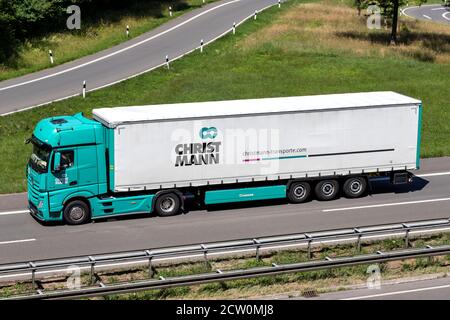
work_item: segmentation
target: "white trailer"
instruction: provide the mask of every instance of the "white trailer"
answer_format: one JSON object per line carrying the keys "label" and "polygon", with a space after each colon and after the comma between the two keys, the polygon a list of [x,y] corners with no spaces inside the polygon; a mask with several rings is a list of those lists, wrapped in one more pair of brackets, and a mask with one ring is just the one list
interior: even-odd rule
{"label": "white trailer", "polygon": [[395,181],[406,180],[405,171],[419,169],[419,161],[421,114],[421,101],[393,92],[370,92],[293,97],[193,103],[94,109],[93,114],[95,119],[113,131],[113,149],[114,192],[225,185],[230,189],[232,184],[283,181],[304,181],[327,177],[364,176],[369,174],[402,173]]}

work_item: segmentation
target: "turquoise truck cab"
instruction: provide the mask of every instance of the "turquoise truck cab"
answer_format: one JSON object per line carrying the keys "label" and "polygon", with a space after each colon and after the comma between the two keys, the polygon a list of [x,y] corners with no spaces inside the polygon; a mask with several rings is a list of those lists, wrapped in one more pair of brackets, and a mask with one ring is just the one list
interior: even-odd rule
{"label": "turquoise truck cab", "polygon": [[70,224],[81,224],[90,219],[137,213],[152,213],[152,209],[155,195],[152,191],[137,193],[123,193],[117,194],[113,192],[114,172],[114,159],[113,152],[114,144],[113,131],[94,120],[89,119],[79,113],[72,116],[61,116],[44,119],[38,123],[29,141],[33,148],[27,167],[28,193],[28,205],[31,214],[41,221],[64,221]]}
{"label": "turquoise truck cab", "polygon": [[85,200],[108,192],[107,180],[105,138],[105,128],[99,123],[85,117],[81,113],[71,116],[54,117],[41,120],[37,125],[29,141],[33,146],[33,150],[27,166],[28,194],[29,209],[34,216],[41,220],[47,221],[62,220],[63,208],[67,201],[76,199]]}

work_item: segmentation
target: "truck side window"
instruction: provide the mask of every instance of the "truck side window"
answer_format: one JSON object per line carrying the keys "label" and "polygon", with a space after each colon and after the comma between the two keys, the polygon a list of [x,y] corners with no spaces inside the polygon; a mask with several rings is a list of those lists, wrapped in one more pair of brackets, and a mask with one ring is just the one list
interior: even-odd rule
{"label": "truck side window", "polygon": [[74,151],[72,150],[61,151],[61,166],[67,168],[72,167],[74,163]]}

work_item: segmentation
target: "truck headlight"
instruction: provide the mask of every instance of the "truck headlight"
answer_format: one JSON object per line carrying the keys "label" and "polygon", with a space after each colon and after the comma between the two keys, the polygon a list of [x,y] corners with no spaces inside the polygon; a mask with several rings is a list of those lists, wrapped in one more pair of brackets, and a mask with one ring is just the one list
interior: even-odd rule
{"label": "truck headlight", "polygon": [[43,201],[39,201],[38,206],[37,206],[39,209],[43,207]]}

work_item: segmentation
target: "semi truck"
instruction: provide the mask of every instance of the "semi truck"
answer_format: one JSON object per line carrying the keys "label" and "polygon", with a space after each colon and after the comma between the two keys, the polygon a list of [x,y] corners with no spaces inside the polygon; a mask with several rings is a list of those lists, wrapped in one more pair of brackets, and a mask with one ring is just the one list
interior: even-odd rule
{"label": "semi truck", "polygon": [[157,105],[93,109],[91,119],[80,113],[69,116],[55,116],[39,121],[28,141],[32,144],[32,152],[27,165],[28,200],[30,213],[41,221],[64,221],[69,224],[81,224],[91,219],[140,213],[151,215],[169,216],[185,212],[192,201],[206,207],[216,204],[286,198],[292,203],[300,203],[314,198],[319,201],[331,200],[339,196],[354,198],[363,196],[368,190],[371,177],[384,177],[394,184],[410,183],[413,171],[419,168],[422,101],[394,92],[364,92],[354,93]]}

